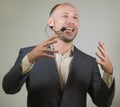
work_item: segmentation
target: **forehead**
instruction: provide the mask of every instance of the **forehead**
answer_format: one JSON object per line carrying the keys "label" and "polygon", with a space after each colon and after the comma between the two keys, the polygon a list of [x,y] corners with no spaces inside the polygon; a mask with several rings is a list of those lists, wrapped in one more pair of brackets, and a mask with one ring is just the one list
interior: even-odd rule
{"label": "forehead", "polygon": [[76,15],[78,15],[77,9],[72,5],[70,4],[64,4],[60,5],[55,9],[54,14],[57,14],[60,13],[58,14],[63,13],[70,13]]}

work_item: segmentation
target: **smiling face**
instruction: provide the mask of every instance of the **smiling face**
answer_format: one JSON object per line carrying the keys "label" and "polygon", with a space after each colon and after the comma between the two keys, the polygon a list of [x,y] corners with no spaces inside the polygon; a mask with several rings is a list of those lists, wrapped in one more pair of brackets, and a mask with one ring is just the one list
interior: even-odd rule
{"label": "smiling face", "polygon": [[62,33],[58,33],[58,37],[65,42],[69,42],[73,41],[76,35],[77,35],[79,24],[78,13],[76,9],[73,5],[67,3],[63,3],[65,4],[62,4],[56,7],[56,8],[50,16],[48,20],[48,24],[49,26],[53,26],[53,28],[55,31],[59,31],[62,27],[64,27],[67,29]]}

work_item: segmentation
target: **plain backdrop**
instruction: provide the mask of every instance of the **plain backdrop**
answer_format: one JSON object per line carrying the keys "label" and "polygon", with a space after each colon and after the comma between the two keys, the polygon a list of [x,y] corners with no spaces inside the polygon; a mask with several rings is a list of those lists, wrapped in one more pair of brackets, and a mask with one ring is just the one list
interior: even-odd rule
{"label": "plain backdrop", "polygon": [[[105,44],[110,57],[114,67],[114,73],[116,85],[115,92],[115,96],[112,105],[112,107],[120,107],[120,52],[120,0],[0,0],[0,107],[26,107],[27,101],[27,94],[26,90],[25,85],[24,85],[19,93],[12,95],[6,95],[2,89],[2,80],[4,76],[10,69],[13,65],[18,55],[19,49],[25,47],[39,44],[39,43],[44,40],[48,38],[45,32],[45,26],[47,23],[48,15],[50,11],[50,10],[55,4],[63,2],[69,2],[76,6],[79,12],[80,18],[80,25],[79,32],[75,40],[74,39],[74,44],[81,50],[92,56],[96,57],[95,52],[98,51],[97,47],[98,41],[103,41]],[[90,97],[88,95],[87,106],[88,107],[96,107],[92,102]],[[103,72],[101,70],[101,76]]]}

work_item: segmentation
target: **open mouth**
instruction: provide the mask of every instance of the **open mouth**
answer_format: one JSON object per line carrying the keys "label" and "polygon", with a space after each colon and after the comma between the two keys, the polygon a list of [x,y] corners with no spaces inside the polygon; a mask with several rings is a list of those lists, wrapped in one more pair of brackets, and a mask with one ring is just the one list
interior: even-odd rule
{"label": "open mouth", "polygon": [[66,32],[70,33],[74,31],[75,29],[71,27],[67,27],[66,30]]}

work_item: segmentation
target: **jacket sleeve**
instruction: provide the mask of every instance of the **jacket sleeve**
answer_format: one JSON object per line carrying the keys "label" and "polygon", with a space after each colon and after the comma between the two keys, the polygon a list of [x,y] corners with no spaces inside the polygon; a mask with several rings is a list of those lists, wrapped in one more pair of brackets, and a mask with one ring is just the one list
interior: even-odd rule
{"label": "jacket sleeve", "polygon": [[22,71],[21,64],[23,58],[27,53],[29,51],[25,51],[27,50],[23,48],[24,49],[22,49],[19,51],[19,55],[14,65],[8,73],[4,76],[2,84],[3,88],[3,91],[4,89],[5,93],[10,94],[14,94],[18,92],[21,88],[25,82],[28,76],[28,73],[24,75],[22,75]]}
{"label": "jacket sleeve", "polygon": [[109,106],[113,103],[112,102],[114,96],[115,88],[115,83],[113,79],[113,83],[111,87],[109,89],[101,77],[101,74],[100,74],[98,66],[96,62],[94,60],[94,64],[92,77],[88,92],[92,98],[92,101],[99,107],[111,107]]}

